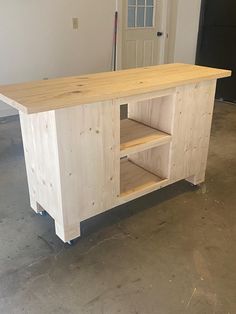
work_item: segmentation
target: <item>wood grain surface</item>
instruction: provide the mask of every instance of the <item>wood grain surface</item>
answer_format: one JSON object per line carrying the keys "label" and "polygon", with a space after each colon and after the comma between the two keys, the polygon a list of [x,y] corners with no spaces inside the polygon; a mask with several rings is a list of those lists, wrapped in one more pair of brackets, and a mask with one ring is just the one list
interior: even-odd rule
{"label": "wood grain surface", "polygon": [[80,105],[108,100],[157,91],[202,81],[227,77],[231,75],[231,71],[191,65],[185,64],[168,64],[157,66],[103,73],[79,76],[53,79],[13,85],[0,86],[0,100],[25,113],[35,113],[70,107]]}

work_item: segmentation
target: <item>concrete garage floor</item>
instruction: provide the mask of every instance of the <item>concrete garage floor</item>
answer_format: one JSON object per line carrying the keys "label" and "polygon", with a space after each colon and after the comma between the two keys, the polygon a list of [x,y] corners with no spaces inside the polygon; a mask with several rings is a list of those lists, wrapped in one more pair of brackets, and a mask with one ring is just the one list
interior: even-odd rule
{"label": "concrete garage floor", "polygon": [[53,220],[48,216],[44,217],[38,216],[30,209],[19,122],[16,118],[1,121],[0,126],[0,314],[26,313],[41,314],[53,313],[106,314],[120,313],[125,314],[147,314],[151,313],[166,314],[209,314],[236,314],[236,150],[236,106],[228,104],[216,103],[206,182],[201,188],[192,187],[188,182],[181,182],[113,210],[83,223],[82,228],[83,235],[73,247],[64,244],[55,236]]}

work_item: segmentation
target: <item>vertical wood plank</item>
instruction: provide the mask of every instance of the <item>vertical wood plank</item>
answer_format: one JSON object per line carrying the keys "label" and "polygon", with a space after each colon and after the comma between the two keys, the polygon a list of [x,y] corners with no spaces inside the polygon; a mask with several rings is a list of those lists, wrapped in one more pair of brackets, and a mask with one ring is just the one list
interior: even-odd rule
{"label": "vertical wood plank", "polygon": [[194,178],[189,180],[195,184],[197,184],[204,181],[208,151],[212,118],[213,112],[216,83],[215,80],[185,86],[177,88],[176,107],[175,109],[173,134],[171,150],[171,181],[173,182],[187,178],[192,177]]}
{"label": "vertical wood plank", "polygon": [[32,125],[31,120],[32,122],[32,116],[27,115],[21,112],[19,112],[21,127],[22,136],[24,151],[26,168],[28,184],[31,208],[36,212],[38,212],[37,203],[36,198],[37,200],[37,183],[36,162],[35,157],[36,153],[33,128]]}
{"label": "vertical wood plank", "polygon": [[37,205],[39,205],[49,213],[54,219],[58,219],[60,216],[61,201],[60,196],[60,182],[59,163],[56,132],[54,111],[49,111],[49,112],[27,115],[23,113],[20,113],[21,126],[24,148],[29,189],[31,207],[37,212],[43,210]]}
{"label": "vertical wood plank", "polygon": [[56,111],[56,118],[59,154],[60,158],[60,172],[62,188],[62,199],[65,224],[69,226],[109,209],[115,206],[119,194],[120,146],[120,108],[111,101],[107,101],[91,105],[87,105]]}

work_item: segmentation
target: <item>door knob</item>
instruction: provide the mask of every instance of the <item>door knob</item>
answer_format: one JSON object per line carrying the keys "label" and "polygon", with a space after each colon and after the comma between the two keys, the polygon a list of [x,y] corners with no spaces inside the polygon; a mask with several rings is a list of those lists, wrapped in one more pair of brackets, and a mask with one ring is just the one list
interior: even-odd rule
{"label": "door knob", "polygon": [[159,37],[163,36],[163,32],[158,31],[157,34],[158,38]]}

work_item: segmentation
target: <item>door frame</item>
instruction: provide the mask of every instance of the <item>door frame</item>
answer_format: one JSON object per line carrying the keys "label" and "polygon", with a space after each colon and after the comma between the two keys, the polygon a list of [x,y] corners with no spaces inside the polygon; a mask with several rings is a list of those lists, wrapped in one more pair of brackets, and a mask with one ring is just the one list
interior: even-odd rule
{"label": "door frame", "polygon": [[[161,23],[162,25],[162,30],[160,30],[164,32],[164,40],[161,49],[161,54],[160,58],[162,63],[167,63],[171,62],[170,57],[170,51],[171,47],[170,40],[171,15],[172,4],[172,0],[163,0],[163,8],[164,14],[167,18],[163,18]],[[116,0],[117,7],[118,13],[118,28],[117,49],[117,70],[121,70],[122,68],[122,60],[123,38],[123,24],[124,26],[123,19],[123,8],[125,0]]]}
{"label": "door frame", "polygon": [[196,56],[195,63],[198,64],[199,62],[201,46],[202,38],[203,35],[204,19],[206,7],[206,0],[201,0],[200,18],[199,23],[198,37],[197,41],[197,45]]}

